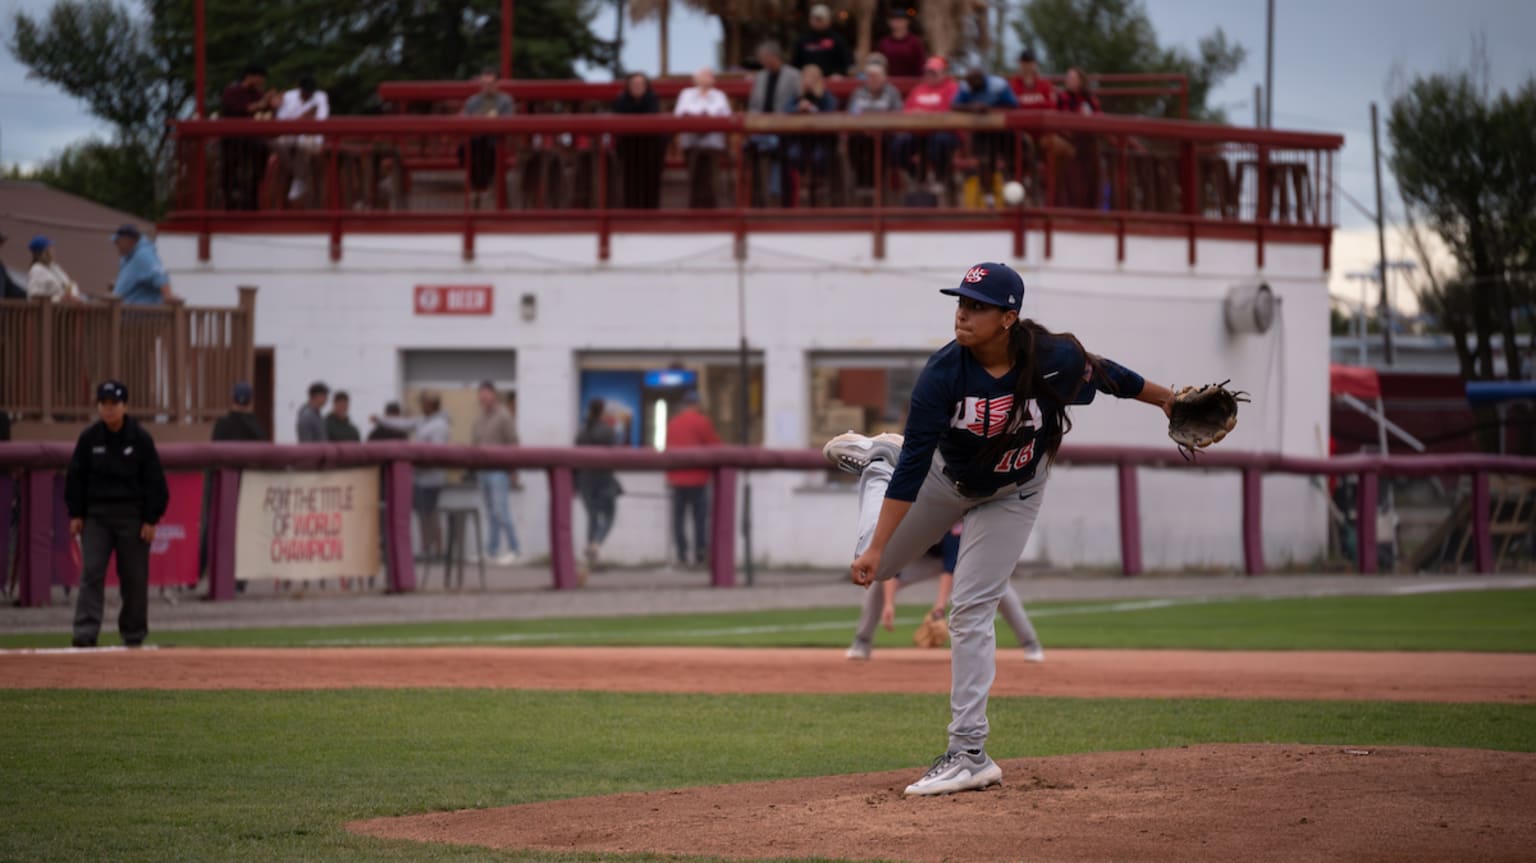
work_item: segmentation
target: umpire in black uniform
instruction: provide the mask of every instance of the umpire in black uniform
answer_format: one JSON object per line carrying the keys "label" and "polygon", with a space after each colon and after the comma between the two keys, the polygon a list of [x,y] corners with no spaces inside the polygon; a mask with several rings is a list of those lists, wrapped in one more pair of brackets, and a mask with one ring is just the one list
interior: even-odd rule
{"label": "umpire in black uniform", "polygon": [[106,571],[111,556],[115,553],[123,603],[117,626],[125,646],[140,647],[148,633],[147,617],[150,550],[157,524],[167,510],[169,495],[167,483],[152,437],[136,421],[126,415],[127,388],[120,382],[107,381],[97,388],[98,421],[81,434],[66,474],[66,499],[72,536],[83,536],[83,568],[74,621],[72,642],[75,647],[95,647],[102,620]]}

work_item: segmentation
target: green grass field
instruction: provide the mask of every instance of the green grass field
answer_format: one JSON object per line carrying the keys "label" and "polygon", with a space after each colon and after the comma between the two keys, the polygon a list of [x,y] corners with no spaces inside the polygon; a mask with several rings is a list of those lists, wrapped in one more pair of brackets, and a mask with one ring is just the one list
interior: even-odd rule
{"label": "green grass field", "polygon": [[[1516,652],[1536,652],[1536,590],[1490,590],[1395,596],[1365,596],[1264,600],[1160,600],[1090,603],[1044,603],[1028,606],[1046,647],[1350,650],[1454,650]],[[222,646],[557,645],[847,646],[858,612],[849,608],[661,616],[159,632],[150,639],[157,644]],[[905,626],[894,633],[880,632],[876,646],[910,646],[910,632],[926,608],[905,605],[898,610]],[[67,646],[68,633],[0,635],[0,647]],[[999,632],[1002,643],[1013,643],[1006,625]],[[103,644],[115,642],[108,626],[103,633]]]}
{"label": "green grass field", "polygon": [[[948,701],[943,695],[692,695],[408,689],[287,692],[0,690],[0,814],[0,861],[153,860],[485,860],[650,861],[643,856],[512,854],[355,837],[342,829],[347,820],[658,788],[908,768],[916,773],[943,745]],[[990,752],[1000,758],[1225,742],[1447,746],[1536,752],[1536,706],[1346,702],[993,698]],[[1536,590],[1316,599],[1042,604],[1031,608],[1047,647],[1140,647],[1536,651]],[[161,645],[536,644],[845,645],[856,611],[843,608],[738,614],[156,633]],[[58,646],[63,635],[7,635],[0,646]],[[906,645],[922,608],[902,608],[905,628],[877,642]]]}
{"label": "green grass field", "polygon": [[[657,788],[905,768],[917,771],[942,747],[948,700],[943,696],[723,696],[451,690],[290,692],[138,692],[24,691],[3,694],[7,744],[0,748],[0,860],[411,860],[532,859],[484,852],[353,837],[341,825],[353,819]],[[1303,742],[1320,744],[1461,746],[1536,751],[1536,706],[1189,700],[1099,700],[999,698],[992,703],[992,754],[1004,757],[1173,746],[1205,742]]]}

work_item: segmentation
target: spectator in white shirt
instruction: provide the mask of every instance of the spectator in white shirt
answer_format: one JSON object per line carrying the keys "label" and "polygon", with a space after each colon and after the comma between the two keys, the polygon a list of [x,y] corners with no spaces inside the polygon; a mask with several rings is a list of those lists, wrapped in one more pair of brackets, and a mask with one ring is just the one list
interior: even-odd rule
{"label": "spectator in white shirt", "polygon": [[[323,136],[316,135],[280,136],[278,153],[291,179],[288,197],[290,202],[298,202],[304,198],[309,188],[308,182],[313,164],[323,147]],[[300,79],[299,86],[283,93],[276,115],[277,120],[328,119],[330,111],[327,93],[319,89],[313,76],[306,75]]]}
{"label": "spectator in white shirt", "polygon": [[51,239],[39,234],[30,241],[29,246],[33,261],[29,272],[26,290],[28,298],[49,297],[54,302],[76,302],[80,299],[78,286],[54,260]]}
{"label": "spectator in white shirt", "polygon": [[[716,183],[725,142],[725,134],[718,132],[702,133],[683,133],[679,135],[679,143],[686,155],[690,178],[690,206],[697,208],[713,208],[717,206]],[[674,115],[679,116],[704,116],[727,117],[733,112],[723,91],[715,88],[714,72],[710,67],[703,67],[694,74],[694,86],[681,91],[676,101]]]}

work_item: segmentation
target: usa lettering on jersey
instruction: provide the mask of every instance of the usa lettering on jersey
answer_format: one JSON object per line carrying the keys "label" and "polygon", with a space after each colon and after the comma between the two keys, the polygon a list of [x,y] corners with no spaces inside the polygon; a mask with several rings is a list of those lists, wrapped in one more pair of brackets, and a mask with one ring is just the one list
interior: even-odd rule
{"label": "usa lettering on jersey", "polygon": [[984,438],[990,438],[1005,433],[1015,433],[1026,427],[1040,428],[1043,423],[1041,412],[1035,400],[1026,401],[1026,409],[1010,428],[1005,428],[1015,399],[1011,394],[992,398],[966,397],[957,403],[950,424],[952,428],[963,429]]}

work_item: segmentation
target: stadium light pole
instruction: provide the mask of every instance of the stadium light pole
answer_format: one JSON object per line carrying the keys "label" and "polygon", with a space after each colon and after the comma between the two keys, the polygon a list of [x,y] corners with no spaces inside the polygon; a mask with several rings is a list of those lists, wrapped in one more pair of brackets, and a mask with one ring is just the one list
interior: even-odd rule
{"label": "stadium light pole", "polygon": [[1275,0],[1267,0],[1266,35],[1266,52],[1264,94],[1264,127],[1272,128],[1274,49],[1274,32]]}
{"label": "stadium light pole", "polygon": [[501,0],[500,43],[500,77],[505,80],[512,78],[514,20],[514,0]]}
{"label": "stadium light pole", "polygon": [[194,0],[194,59],[195,71],[194,116],[197,120],[206,118],[206,0]]}

